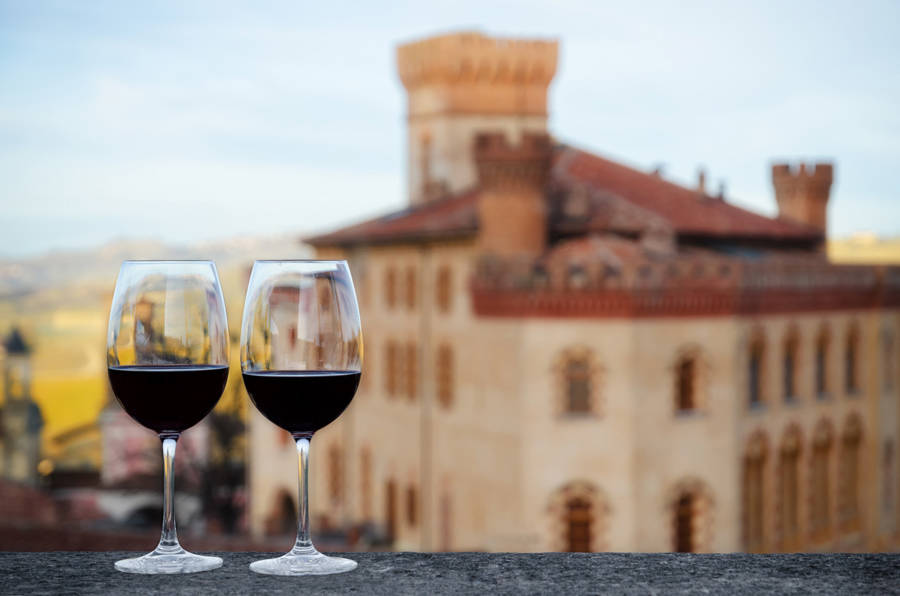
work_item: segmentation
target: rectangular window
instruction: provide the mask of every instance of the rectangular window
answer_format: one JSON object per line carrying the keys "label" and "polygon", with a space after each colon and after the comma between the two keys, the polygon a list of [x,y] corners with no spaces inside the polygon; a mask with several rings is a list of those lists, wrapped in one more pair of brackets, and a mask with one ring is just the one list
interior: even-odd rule
{"label": "rectangular window", "polygon": [[444,266],[438,272],[436,284],[436,301],[439,310],[444,313],[449,312],[451,307],[452,291],[452,282],[450,267]]}
{"label": "rectangular window", "polygon": [[390,397],[397,395],[400,391],[400,384],[402,381],[402,356],[400,348],[394,341],[388,341],[385,348],[385,388],[386,394]]}
{"label": "rectangular window", "polygon": [[437,363],[436,362],[437,376],[436,380],[437,388],[437,397],[440,404],[445,407],[450,407],[453,400],[453,373],[454,369],[453,354],[452,348],[448,345],[443,345],[438,348]]}
{"label": "rectangular window", "polygon": [[785,545],[795,547],[799,529],[799,489],[798,485],[799,469],[798,461],[799,453],[795,450],[782,454],[781,478],[782,492],[781,498],[783,515],[782,522],[783,539]]}
{"label": "rectangular window", "polygon": [[783,371],[784,377],[783,381],[784,387],[784,397],[785,401],[791,401],[796,397],[795,376],[795,356],[793,348],[789,346],[785,354],[783,366],[784,370]]}
{"label": "rectangular window", "polygon": [[748,389],[749,397],[749,402],[752,407],[761,403],[760,385],[761,357],[760,352],[755,349],[751,353],[749,361],[748,371],[749,385]]}
{"label": "rectangular window", "polygon": [[851,333],[847,341],[845,356],[845,390],[848,395],[859,393],[859,388],[857,374],[857,337],[855,333]]}
{"label": "rectangular window", "polygon": [[815,360],[815,384],[817,397],[821,399],[827,396],[827,382],[826,371],[827,347],[824,341],[820,341],[816,347]]}
{"label": "rectangular window", "polygon": [[416,272],[414,267],[409,267],[406,272],[406,280],[405,284],[406,296],[405,300],[407,309],[411,310],[415,309],[417,296],[417,279]]}
{"label": "rectangular window", "polygon": [[406,380],[406,395],[410,400],[414,400],[417,395],[417,347],[413,342],[406,345],[406,360],[405,364]]}
{"label": "rectangular window", "polygon": [[677,394],[676,407],[678,411],[688,411],[696,409],[695,390],[695,362],[693,358],[685,358],[678,364],[677,375],[677,384],[676,388]]}
{"label": "rectangular window", "polygon": [[397,285],[396,272],[393,268],[389,268],[385,274],[385,301],[388,309],[393,309],[396,303],[397,297]]}
{"label": "rectangular window", "polygon": [[829,453],[830,449],[828,446],[816,446],[813,453],[812,471],[811,520],[811,529],[817,538],[823,538],[829,530],[831,521],[829,492],[830,486],[828,468]]}

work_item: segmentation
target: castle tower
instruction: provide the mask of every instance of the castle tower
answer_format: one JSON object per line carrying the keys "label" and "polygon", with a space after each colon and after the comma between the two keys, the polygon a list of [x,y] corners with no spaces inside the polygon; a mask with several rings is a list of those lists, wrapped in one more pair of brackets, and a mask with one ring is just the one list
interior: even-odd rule
{"label": "castle tower", "polygon": [[484,133],[477,136],[474,145],[474,155],[481,194],[479,202],[479,241],[483,253],[500,256],[538,256],[545,250],[547,233],[545,189],[550,167],[551,142],[547,134],[523,133],[517,145],[512,145],[503,133]]}
{"label": "castle tower", "polygon": [[772,165],[772,178],[780,217],[804,223],[820,229],[825,234],[827,224],[827,208],[833,176],[833,165],[829,163],[818,163],[807,169],[806,163],[801,163],[794,169],[788,164],[781,163]]}
{"label": "castle tower", "polygon": [[408,191],[411,204],[420,204],[473,186],[478,178],[472,153],[475,137],[479,132],[503,132],[515,143],[524,133],[547,133],[547,92],[556,70],[558,42],[547,40],[524,40],[491,38],[478,33],[470,32],[438,36],[400,46],[396,52],[399,75],[408,95]]}
{"label": "castle tower", "polygon": [[31,368],[30,361],[31,349],[25,342],[19,330],[15,327],[3,343],[6,355],[3,367],[5,403],[0,414],[0,439],[3,457],[0,472],[4,478],[31,485],[36,485],[38,478],[37,466],[41,455],[41,434],[44,424],[43,416],[39,407],[31,397]]}

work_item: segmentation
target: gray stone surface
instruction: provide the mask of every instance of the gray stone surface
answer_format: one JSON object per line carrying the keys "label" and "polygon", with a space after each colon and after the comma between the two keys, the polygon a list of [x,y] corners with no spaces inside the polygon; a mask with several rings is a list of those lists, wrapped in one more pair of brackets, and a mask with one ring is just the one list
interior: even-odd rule
{"label": "gray stone surface", "polygon": [[409,553],[354,553],[349,556],[360,562],[357,570],[346,574],[322,577],[284,578],[257,575],[247,568],[251,561],[269,556],[251,553],[220,553],[226,562],[222,569],[197,574],[174,576],[143,576],[120,573],[113,569],[113,561],[135,553],[56,552],[52,553],[0,553],[0,593],[33,595],[42,594],[253,594],[347,593],[378,594],[505,594],[558,593],[669,594],[800,593],[863,594],[900,593],[900,555],[886,554],[758,555],[737,554],[713,555],[643,554],[491,554],[469,553],[431,554]]}

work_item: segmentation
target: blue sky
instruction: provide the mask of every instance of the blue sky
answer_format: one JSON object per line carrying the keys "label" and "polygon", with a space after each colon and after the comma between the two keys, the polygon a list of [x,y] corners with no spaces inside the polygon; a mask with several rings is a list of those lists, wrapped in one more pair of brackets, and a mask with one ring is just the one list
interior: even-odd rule
{"label": "blue sky", "polygon": [[182,244],[230,236],[313,232],[404,205],[404,93],[395,73],[394,47],[401,42],[439,32],[472,28],[499,35],[554,37],[561,41],[560,67],[551,92],[551,130],[559,138],[647,170],[661,162],[669,179],[693,184],[699,164],[706,167],[713,187],[724,179],[730,200],[766,213],[775,212],[768,169],[772,159],[832,159],[837,163],[828,232],[841,236],[868,229],[888,236],[900,233],[900,34],[900,2],[632,2],[568,1],[357,3],[329,2],[49,2],[0,0],[0,254],[15,257],[61,248],[87,247],[121,237],[146,237]]}

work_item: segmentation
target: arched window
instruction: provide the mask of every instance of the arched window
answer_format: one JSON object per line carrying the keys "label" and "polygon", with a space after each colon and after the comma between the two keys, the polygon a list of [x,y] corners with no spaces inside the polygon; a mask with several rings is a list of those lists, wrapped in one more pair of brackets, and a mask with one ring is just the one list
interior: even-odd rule
{"label": "arched window", "polygon": [[671,518],[671,549],[676,552],[706,552],[710,549],[712,541],[712,518],[713,500],[705,483],[698,479],[687,479],[678,483],[669,494],[668,500]]}
{"label": "arched window", "polygon": [[779,456],[777,513],[780,524],[781,550],[792,552],[801,547],[800,520],[800,461],[802,446],[802,437],[797,426],[792,426],[785,434],[781,444]]}
{"label": "arched window", "polygon": [[388,480],[385,489],[385,524],[388,537],[392,540],[397,537],[398,522],[397,517],[397,490],[395,480]]}
{"label": "arched window", "polygon": [[409,485],[407,489],[406,494],[406,519],[408,526],[415,527],[418,522],[418,496],[416,486]]}
{"label": "arched window", "polygon": [[840,482],[839,499],[838,506],[840,526],[845,531],[854,531],[859,529],[860,523],[860,504],[859,500],[860,484],[859,468],[862,433],[862,427],[859,417],[851,414],[846,423],[841,437],[840,466],[839,478]]}
{"label": "arched window", "polygon": [[340,447],[336,445],[331,445],[328,452],[328,491],[330,499],[333,504],[338,504],[342,496],[342,460]]}
{"label": "arched window", "polygon": [[445,313],[450,311],[452,302],[452,273],[450,267],[445,265],[441,267],[438,271],[436,279],[436,302],[439,311]]}
{"label": "arched window", "polygon": [[743,533],[745,550],[749,552],[762,552],[764,548],[765,529],[764,520],[764,491],[765,466],[768,448],[766,438],[760,433],[756,433],[750,440],[744,459],[743,482],[742,493],[744,529]]}
{"label": "arched window", "polygon": [[572,497],[566,504],[566,534],[567,552],[591,552],[592,535],[592,517],[591,504],[587,499],[579,497]]}
{"label": "arched window", "polygon": [[828,379],[828,359],[830,343],[830,335],[827,328],[824,325],[820,330],[816,340],[814,365],[816,397],[822,399],[827,397],[830,390]]}
{"label": "arched window", "polygon": [[605,549],[601,538],[605,530],[604,522],[608,514],[606,500],[600,491],[590,483],[582,481],[576,481],[568,484],[554,493],[549,509],[553,526],[552,533],[555,537],[553,549],[569,552],[595,552]]}
{"label": "arched window", "polygon": [[417,396],[418,382],[417,349],[416,343],[407,343],[406,349],[405,368],[406,375],[405,384],[406,389],[405,393],[408,399],[415,400]]}
{"label": "arched window", "polygon": [[411,310],[415,309],[417,296],[417,277],[415,268],[411,266],[406,269],[405,284],[405,301],[407,309]]}
{"label": "arched window", "polygon": [[394,267],[389,267],[385,273],[385,302],[388,309],[392,309],[395,307],[397,299],[397,275]]}
{"label": "arched window", "polygon": [[799,338],[796,330],[792,329],[788,334],[784,342],[783,365],[783,399],[787,402],[793,401],[798,397],[797,384],[797,373],[799,342]]}
{"label": "arched window", "polygon": [[694,497],[689,494],[683,494],[676,503],[674,521],[674,537],[675,535],[674,551],[686,553],[695,552],[693,524],[694,518]]}
{"label": "arched window", "polygon": [[681,412],[693,411],[698,407],[696,391],[697,387],[696,379],[697,375],[697,364],[695,356],[691,355],[685,355],[676,363],[675,398],[676,411]]}
{"label": "arched window", "polygon": [[757,331],[753,335],[750,342],[748,354],[748,367],[747,371],[748,379],[748,401],[750,406],[754,407],[762,405],[765,400],[764,390],[765,374],[765,345],[764,338],[761,332]]}
{"label": "arched window", "polygon": [[265,533],[268,535],[287,535],[296,531],[297,518],[296,507],[293,494],[282,488],[278,491],[273,502],[273,506],[269,512],[265,519]]}
{"label": "arched window", "polygon": [[881,336],[881,348],[882,355],[881,359],[882,381],[882,387],[885,392],[892,391],[894,387],[895,366],[894,359],[894,336],[889,329],[883,329]]}
{"label": "arched window", "polygon": [[360,454],[360,474],[361,472],[360,485],[361,513],[364,521],[370,521],[372,518],[372,463],[371,452],[368,447],[362,447]]}
{"label": "arched window", "polygon": [[830,536],[832,523],[831,508],[831,485],[830,462],[833,449],[833,442],[831,426],[825,421],[821,421],[817,426],[813,438],[810,490],[810,531],[814,540],[823,540]]}
{"label": "arched window", "polygon": [[845,344],[844,363],[845,394],[849,395],[855,395],[859,393],[860,389],[859,381],[858,358],[860,346],[860,332],[857,325],[853,324],[850,328],[847,333]]}
{"label": "arched window", "polygon": [[443,344],[438,347],[436,362],[436,379],[437,399],[441,406],[448,408],[452,405],[454,394],[454,357],[452,347],[447,344]]}

